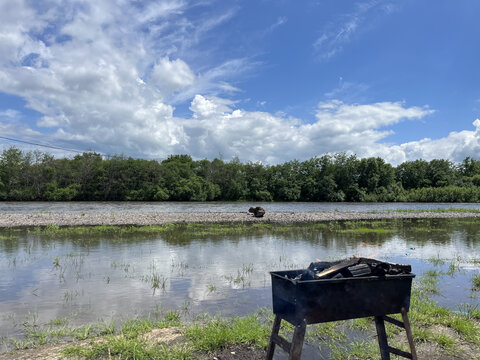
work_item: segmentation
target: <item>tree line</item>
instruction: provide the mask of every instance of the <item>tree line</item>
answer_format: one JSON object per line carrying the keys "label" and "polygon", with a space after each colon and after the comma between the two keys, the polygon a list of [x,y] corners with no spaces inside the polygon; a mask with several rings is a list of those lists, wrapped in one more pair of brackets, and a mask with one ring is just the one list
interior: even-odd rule
{"label": "tree line", "polygon": [[14,146],[2,151],[0,158],[0,200],[7,201],[207,201],[217,200],[232,201],[244,200],[269,201],[384,202],[480,202],[480,161],[468,157],[459,164],[444,159],[407,161],[395,167],[378,157],[362,158],[344,153],[328,154],[303,161],[295,160],[276,165],[266,165],[251,162],[243,163],[236,158],[226,162],[217,158],[213,160],[194,160],[188,155],[173,155],[162,161],[138,159],[122,156],[103,157],[96,153],[84,153],[71,158],[55,158],[49,154],[38,151],[24,152]]}

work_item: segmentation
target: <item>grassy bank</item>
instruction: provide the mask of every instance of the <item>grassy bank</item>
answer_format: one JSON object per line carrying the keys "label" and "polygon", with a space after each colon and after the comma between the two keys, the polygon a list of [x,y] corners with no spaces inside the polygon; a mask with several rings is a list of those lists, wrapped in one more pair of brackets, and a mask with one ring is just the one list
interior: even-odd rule
{"label": "grassy bank", "polygon": [[394,210],[394,212],[403,213],[472,213],[477,214],[475,213],[480,213],[480,210],[475,209],[461,208],[439,208],[435,209],[398,209]]}
{"label": "grassy bank", "polygon": [[[275,223],[265,222],[250,223],[244,222],[202,223],[168,223],[160,225],[129,226],[123,225],[60,226],[56,224],[32,227],[6,228],[0,229],[0,240],[7,240],[26,233],[33,235],[49,237],[62,237],[115,235],[120,236],[157,234],[161,235],[180,234],[191,236],[222,235],[269,232],[274,233],[304,230],[324,230],[332,232],[357,234],[368,233],[389,233],[412,226],[419,227],[432,224],[437,227],[437,219],[404,219],[352,220],[337,220],[314,222]],[[396,212],[416,213],[429,212],[437,213],[460,212],[480,213],[480,211],[471,211],[467,209],[433,209],[431,210],[396,210]],[[451,218],[442,220],[445,224],[444,228],[447,229],[457,225],[464,225],[472,222],[472,218]]]}

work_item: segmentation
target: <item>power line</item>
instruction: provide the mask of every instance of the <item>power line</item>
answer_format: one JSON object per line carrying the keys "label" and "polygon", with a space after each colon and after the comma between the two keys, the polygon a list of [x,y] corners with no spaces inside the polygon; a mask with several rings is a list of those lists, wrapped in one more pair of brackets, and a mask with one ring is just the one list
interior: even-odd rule
{"label": "power line", "polygon": [[57,146],[41,144],[39,143],[31,142],[23,140],[16,139],[3,136],[0,136],[1,139],[5,139],[11,141],[22,143],[48,148],[59,150],[67,151],[72,152],[81,153],[88,152],[92,152],[90,151],[84,151],[72,149],[65,148]]}

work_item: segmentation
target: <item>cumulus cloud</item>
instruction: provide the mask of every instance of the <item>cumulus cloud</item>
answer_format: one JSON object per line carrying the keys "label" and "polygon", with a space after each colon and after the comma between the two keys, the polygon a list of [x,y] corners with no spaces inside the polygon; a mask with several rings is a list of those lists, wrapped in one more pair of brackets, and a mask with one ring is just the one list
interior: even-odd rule
{"label": "cumulus cloud", "polygon": [[[232,15],[231,11],[211,18],[203,17],[201,21],[194,21],[183,15],[189,6],[188,1],[178,0],[148,1],[140,3],[89,0],[68,3],[42,2],[33,6],[25,1],[20,0],[15,2],[1,2],[0,8],[0,92],[16,95],[24,99],[28,107],[42,114],[36,125],[41,128],[49,128],[51,142],[67,141],[75,148],[94,148],[104,153],[127,152],[137,156],[156,156],[186,150],[187,138],[183,128],[173,116],[175,97],[181,102],[197,93],[223,94],[237,89],[226,81],[247,65],[247,59],[229,59],[205,69],[198,76],[185,60],[175,55],[171,47],[181,42],[183,51],[188,42],[182,41],[186,29],[195,34],[195,41],[200,41],[203,32],[216,26]],[[25,134],[25,128],[10,126],[9,131],[18,135]],[[223,76],[228,71],[229,77]]]}
{"label": "cumulus cloud", "polygon": [[168,93],[176,91],[191,85],[194,83],[195,75],[188,65],[183,60],[179,59],[171,61],[167,58],[162,58],[155,65],[152,72],[152,78],[153,82],[158,88],[163,90]]}
{"label": "cumulus cloud", "polygon": [[[227,156],[238,156],[242,159],[251,161],[260,160],[270,163],[275,163],[296,158],[303,159],[329,152],[341,152],[347,149],[361,156],[373,156],[372,149],[378,149],[378,142],[391,133],[382,129],[406,119],[420,119],[432,113],[431,109],[418,107],[407,107],[401,102],[386,102],[370,104],[346,104],[338,100],[319,103],[315,123],[306,123],[293,117],[276,116],[266,112],[252,112],[236,109],[228,109],[226,103],[218,103],[214,100],[196,96],[191,105],[195,122],[185,120],[183,124],[187,134],[191,134],[190,145],[202,156],[211,158],[221,152]],[[386,151],[382,151],[382,156],[396,160]]]}
{"label": "cumulus cloud", "polygon": [[179,122],[182,126],[189,139],[188,148],[199,157],[213,158],[220,152],[227,157],[238,156],[243,160],[262,161],[269,163],[276,163],[293,159],[303,159],[328,153],[347,151],[360,157],[379,156],[396,165],[408,160],[443,158],[459,162],[467,156],[478,154],[480,149],[480,119],[473,121],[475,130],[471,131],[452,132],[445,137],[433,140],[427,138],[398,145],[384,142],[386,137],[392,133],[391,127],[404,120],[419,120],[435,112],[431,108],[414,106],[408,108],[404,102],[383,102],[368,104],[347,104],[337,100],[333,100],[319,103],[314,123],[307,123],[295,118],[270,114],[266,112],[252,112],[228,107],[232,104],[220,99],[207,99],[197,94],[190,107],[193,113],[193,119],[183,119]]}

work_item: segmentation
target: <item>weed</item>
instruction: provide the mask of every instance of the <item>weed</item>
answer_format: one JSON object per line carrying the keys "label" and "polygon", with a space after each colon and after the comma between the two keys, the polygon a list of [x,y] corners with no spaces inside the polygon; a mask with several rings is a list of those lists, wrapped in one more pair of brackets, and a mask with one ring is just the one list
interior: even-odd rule
{"label": "weed", "polygon": [[68,319],[65,317],[61,318],[56,318],[46,323],[46,325],[55,326],[64,326],[68,324]]}
{"label": "weed", "polygon": [[61,258],[57,257],[53,259],[53,266],[56,268],[60,267],[60,259]]}
{"label": "weed", "polygon": [[448,270],[446,274],[452,277],[456,274],[455,273],[460,271],[460,267],[458,263],[453,260],[452,261],[449,266]]}
{"label": "weed", "polygon": [[480,291],[480,273],[476,273],[478,274],[473,275],[472,280],[472,290],[476,291]]}
{"label": "weed", "polygon": [[445,260],[439,258],[439,255],[436,256],[438,257],[433,257],[428,259],[428,262],[430,262],[435,266],[443,265],[445,264]]}

